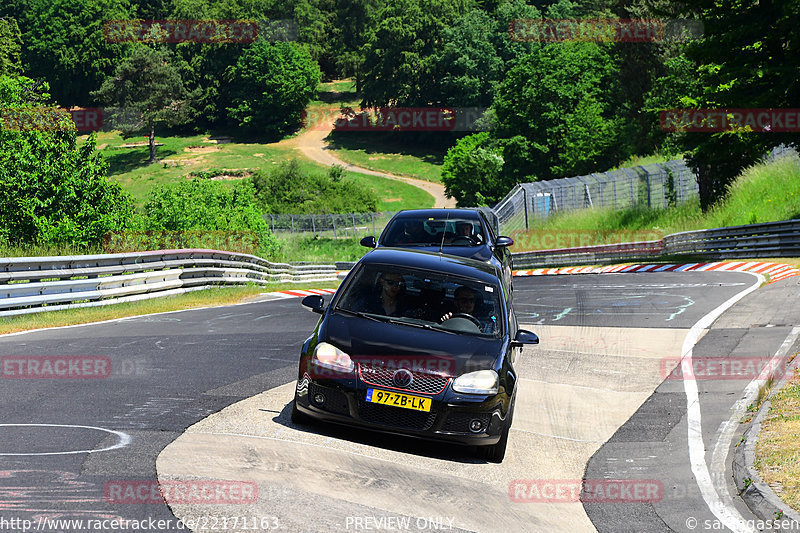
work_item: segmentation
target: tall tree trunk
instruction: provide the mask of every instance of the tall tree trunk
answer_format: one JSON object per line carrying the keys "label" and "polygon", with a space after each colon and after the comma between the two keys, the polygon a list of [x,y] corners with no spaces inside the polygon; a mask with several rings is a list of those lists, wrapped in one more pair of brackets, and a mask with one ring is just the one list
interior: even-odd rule
{"label": "tall tree trunk", "polygon": [[154,122],[151,121],[150,124],[149,141],[149,145],[150,155],[149,164],[152,164],[156,162],[156,154],[155,139],[154,126]]}

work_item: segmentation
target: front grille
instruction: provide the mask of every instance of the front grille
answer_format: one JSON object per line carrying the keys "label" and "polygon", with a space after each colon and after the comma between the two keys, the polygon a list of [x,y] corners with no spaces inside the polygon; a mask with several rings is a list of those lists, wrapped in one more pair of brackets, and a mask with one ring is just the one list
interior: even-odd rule
{"label": "front grille", "polygon": [[490,421],[491,414],[460,412],[451,412],[448,416],[443,425],[442,430],[447,432],[472,433],[469,428],[470,421],[477,419],[483,422],[484,432]]}
{"label": "front grille", "polygon": [[[343,392],[325,387],[320,386],[312,382],[309,386],[308,396],[309,402],[314,406],[329,412],[348,415],[350,414],[348,401],[346,396]],[[322,393],[325,397],[325,402],[322,404],[317,404],[313,399],[317,393]]]}
{"label": "front grille", "polygon": [[400,428],[419,430],[429,430],[433,425],[436,419],[436,413],[417,411],[395,407],[371,403],[361,399],[358,404],[360,417],[365,421],[379,425]]}
{"label": "front grille", "polygon": [[413,378],[410,384],[405,386],[399,386],[393,382],[393,377],[398,368],[389,366],[382,366],[378,364],[359,362],[359,371],[361,378],[364,382],[374,386],[396,389],[430,395],[434,395],[439,393],[446,387],[450,380],[449,377],[418,370],[412,370],[411,373]]}

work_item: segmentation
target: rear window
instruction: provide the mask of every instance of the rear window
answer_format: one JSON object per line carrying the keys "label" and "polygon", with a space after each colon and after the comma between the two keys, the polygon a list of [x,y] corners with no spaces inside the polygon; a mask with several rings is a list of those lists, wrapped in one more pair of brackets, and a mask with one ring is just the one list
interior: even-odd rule
{"label": "rear window", "polygon": [[478,218],[426,218],[404,217],[393,219],[384,231],[381,244],[385,246],[394,247],[441,246],[481,246],[487,241]]}

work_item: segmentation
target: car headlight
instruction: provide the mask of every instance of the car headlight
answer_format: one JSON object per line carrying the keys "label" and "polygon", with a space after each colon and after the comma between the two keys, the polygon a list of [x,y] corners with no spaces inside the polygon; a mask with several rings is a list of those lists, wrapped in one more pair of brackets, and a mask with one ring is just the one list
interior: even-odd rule
{"label": "car headlight", "polygon": [[354,368],[353,362],[348,354],[340,350],[336,346],[323,342],[317,345],[314,352],[312,361],[317,365],[325,368],[342,372],[352,372]]}
{"label": "car headlight", "polygon": [[493,370],[482,370],[464,374],[455,379],[453,383],[453,390],[460,393],[483,394],[496,394],[499,390],[499,378],[497,372]]}

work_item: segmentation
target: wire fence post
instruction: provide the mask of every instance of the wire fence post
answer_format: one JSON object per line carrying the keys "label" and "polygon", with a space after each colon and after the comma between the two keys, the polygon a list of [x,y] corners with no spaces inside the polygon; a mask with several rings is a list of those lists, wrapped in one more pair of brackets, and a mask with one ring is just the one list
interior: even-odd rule
{"label": "wire fence post", "polygon": [[291,228],[293,234],[295,231],[294,220],[294,216],[292,215],[294,214],[290,215],[291,221]]}
{"label": "wire fence post", "polygon": [[357,236],[356,223],[354,213],[351,213],[351,216],[353,224],[353,235],[354,237]]}
{"label": "wire fence post", "polygon": [[331,218],[333,227],[333,233],[335,240],[337,237],[337,233],[335,221],[335,215],[333,214],[331,214]]}
{"label": "wire fence post", "polygon": [[375,227],[375,220],[374,213],[370,213],[371,219],[372,220],[373,236],[376,232]]}
{"label": "wire fence post", "polygon": [[314,215],[312,213],[311,217],[312,223],[312,233],[315,237],[316,236],[315,219]]}

